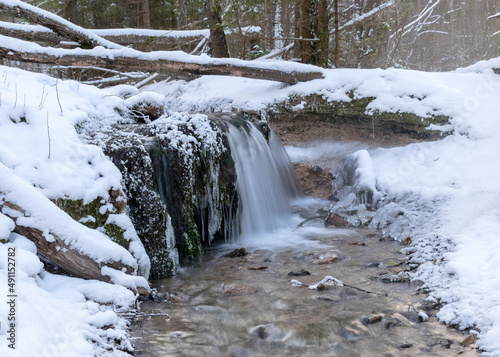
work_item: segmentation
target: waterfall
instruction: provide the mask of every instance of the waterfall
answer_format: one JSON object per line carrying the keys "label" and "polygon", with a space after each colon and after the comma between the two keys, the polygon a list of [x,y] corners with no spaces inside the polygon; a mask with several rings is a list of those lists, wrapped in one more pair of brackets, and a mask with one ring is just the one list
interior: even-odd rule
{"label": "waterfall", "polygon": [[269,144],[257,125],[236,115],[217,115],[215,119],[225,124],[232,158],[235,163],[237,178],[237,190],[239,198],[238,219],[233,233],[243,238],[259,234],[266,233],[284,226],[289,220],[291,214],[290,207],[290,199],[300,196],[300,190],[290,161],[281,143],[273,131],[269,131]]}

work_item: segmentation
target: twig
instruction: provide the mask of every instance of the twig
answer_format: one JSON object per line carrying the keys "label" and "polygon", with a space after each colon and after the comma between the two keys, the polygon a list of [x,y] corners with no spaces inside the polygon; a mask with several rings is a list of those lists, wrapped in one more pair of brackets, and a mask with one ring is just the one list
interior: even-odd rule
{"label": "twig", "polygon": [[49,113],[47,110],[47,120],[46,122],[47,126],[48,142],[49,146],[48,155],[48,159],[52,158],[51,157],[51,139],[50,135],[49,118]]}
{"label": "twig", "polygon": [[347,284],[344,283],[344,286],[355,289],[359,291],[364,292],[368,294],[373,294],[383,296],[388,296],[388,294],[386,293],[381,293],[369,291],[364,289],[360,288]]}
{"label": "twig", "polygon": [[42,91],[41,100],[39,106],[40,110],[42,108],[43,100],[45,92],[45,85],[44,83]]}
{"label": "twig", "polygon": [[304,220],[300,223],[299,223],[295,229],[296,229],[303,226],[306,223],[312,220],[319,219],[319,218],[326,219],[326,216],[324,215],[318,215],[320,216],[316,216],[308,218]]}
{"label": "twig", "polygon": [[17,81],[15,84],[15,99],[14,108],[16,108],[18,98],[17,87]]}
{"label": "twig", "polygon": [[58,89],[58,79],[56,79],[56,86],[55,84],[56,91],[56,95],[57,99],[61,112],[62,113],[63,113],[63,109],[60,101]]}

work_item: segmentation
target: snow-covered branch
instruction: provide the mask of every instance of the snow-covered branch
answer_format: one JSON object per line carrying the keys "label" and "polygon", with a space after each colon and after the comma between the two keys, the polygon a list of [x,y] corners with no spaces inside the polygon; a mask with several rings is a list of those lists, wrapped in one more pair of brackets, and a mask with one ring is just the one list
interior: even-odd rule
{"label": "snow-covered branch", "polygon": [[[394,5],[396,3],[392,0],[373,8],[371,11],[358,16],[352,19],[343,25],[339,27],[339,31],[342,31],[363,21],[377,14],[381,11],[385,9]],[[330,33],[330,34],[334,34],[334,30],[333,29]]]}

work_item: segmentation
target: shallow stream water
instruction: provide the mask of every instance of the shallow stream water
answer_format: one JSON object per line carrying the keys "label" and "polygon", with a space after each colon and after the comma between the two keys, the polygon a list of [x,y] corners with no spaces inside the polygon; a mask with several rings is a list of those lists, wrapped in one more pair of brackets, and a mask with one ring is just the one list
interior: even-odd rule
{"label": "shallow stream water", "polygon": [[[425,294],[418,291],[418,284],[407,281],[387,283],[387,278],[406,269],[402,243],[384,240],[376,230],[321,228],[321,221],[311,220],[305,227],[278,232],[264,237],[268,243],[244,241],[231,244],[212,245],[208,250],[200,267],[183,269],[176,277],[155,281],[151,284],[166,298],[161,302],[145,302],[140,305],[140,314],[132,320],[131,335],[136,348],[135,356],[398,356],[479,356],[476,346],[459,344],[468,334],[438,323],[434,306],[424,302]],[[350,286],[325,286],[321,291],[291,285],[292,278],[310,286],[320,281],[326,276],[332,276]],[[223,255],[239,247],[245,247],[249,255],[230,258]],[[303,217],[315,216],[317,207],[300,208]],[[297,272],[307,270],[311,275],[289,276],[289,272]],[[424,321],[418,314],[422,312],[430,317]]]}

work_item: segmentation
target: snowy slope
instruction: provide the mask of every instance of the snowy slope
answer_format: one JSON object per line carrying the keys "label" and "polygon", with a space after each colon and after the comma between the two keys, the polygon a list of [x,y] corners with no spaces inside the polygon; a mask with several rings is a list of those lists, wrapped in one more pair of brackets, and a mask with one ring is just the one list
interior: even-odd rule
{"label": "snowy slope", "polygon": [[188,82],[176,81],[151,85],[147,89],[165,94],[170,110],[195,111],[263,110],[292,96],[303,96],[318,93],[330,100],[349,101],[348,93],[353,92],[355,97],[374,97],[366,111],[410,112],[423,117],[442,114],[451,117],[450,125],[433,128],[453,133],[441,141],[424,143],[389,149],[370,150],[377,190],[382,198],[372,223],[397,239],[412,238],[413,246],[407,250],[411,264],[420,265],[413,277],[424,282],[424,287],[430,291],[430,300],[441,301],[444,305],[437,316],[445,322],[458,325],[461,329],[474,328],[479,337],[478,346],[485,350],[485,356],[500,356],[500,252],[500,164],[500,78],[491,70],[499,61],[493,60],[453,72],[443,73],[430,73],[392,69],[384,70],[325,70],[325,78],[291,86],[285,86],[276,82],[238,78],[207,76]]}
{"label": "snowy slope", "polygon": [[[67,356],[122,355],[131,348],[127,333],[127,321],[118,314],[120,310],[133,308],[137,296],[127,288],[148,287],[147,278],[149,274],[150,262],[129,218],[123,213],[118,214],[111,203],[110,191],[121,191],[121,174],[98,147],[85,144],[77,132],[83,135],[97,127],[109,125],[122,119],[115,109],[124,110],[123,100],[97,89],[71,81],[61,81],[45,76],[0,66],[0,199],[22,206],[31,217],[17,219],[43,232],[47,240],[51,239],[50,232],[62,238],[66,244],[99,262],[120,261],[136,269],[133,276],[104,266],[102,273],[110,276],[114,284],[53,275],[44,270],[33,243],[20,235],[13,233],[14,222],[0,211],[0,296],[8,296],[8,253],[16,250],[16,277],[14,290],[17,295],[17,344],[15,350],[8,348],[5,342],[7,335],[9,306],[4,302],[0,307],[0,349],[0,356]],[[124,237],[131,240],[129,251],[118,245],[101,232],[87,228],[72,219],[50,201],[58,198],[89,203],[93,201],[100,202],[99,213],[110,213],[108,220],[125,230]]]}

